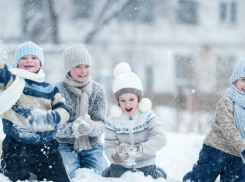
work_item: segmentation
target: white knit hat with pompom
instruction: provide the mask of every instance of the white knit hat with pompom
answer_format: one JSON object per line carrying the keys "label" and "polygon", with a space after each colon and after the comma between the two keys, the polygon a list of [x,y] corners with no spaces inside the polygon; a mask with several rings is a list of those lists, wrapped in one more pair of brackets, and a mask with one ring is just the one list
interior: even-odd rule
{"label": "white knit hat with pompom", "polygon": [[[151,109],[152,105],[150,100],[146,98],[142,99],[143,95],[143,91],[142,84],[140,79],[135,73],[131,72],[131,69],[128,63],[124,62],[120,62],[114,69],[113,75],[115,79],[113,83],[113,94],[114,94],[117,101],[118,103],[119,97],[119,96],[123,94],[124,93],[133,93],[137,95],[139,99],[139,109],[143,112],[147,112]],[[111,109],[111,113],[114,117],[118,117],[122,115],[122,111],[120,107],[118,105],[114,105]]]}

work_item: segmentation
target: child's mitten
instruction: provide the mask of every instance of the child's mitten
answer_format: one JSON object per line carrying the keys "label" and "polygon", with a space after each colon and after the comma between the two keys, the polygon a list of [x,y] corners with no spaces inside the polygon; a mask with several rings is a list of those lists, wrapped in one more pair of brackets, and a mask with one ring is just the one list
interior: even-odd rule
{"label": "child's mitten", "polygon": [[38,109],[33,109],[27,119],[28,124],[36,131],[45,131],[54,130],[54,126],[59,123],[59,114],[55,111],[51,110],[47,111],[40,110]]}
{"label": "child's mitten", "polygon": [[137,157],[141,156],[143,152],[142,145],[138,144],[139,145],[130,145],[125,143],[121,143],[118,148],[118,153],[121,154],[127,153],[130,157]]}
{"label": "child's mitten", "polygon": [[127,154],[129,153],[123,153],[119,154],[117,151],[116,153],[111,155],[111,157],[115,163],[120,164],[126,163],[129,159],[131,157]]}
{"label": "child's mitten", "polygon": [[81,116],[79,117],[73,122],[72,129],[75,136],[77,137],[85,135],[87,135],[91,132],[92,132],[95,126],[94,120],[93,122],[88,116]]}
{"label": "child's mitten", "polygon": [[136,145],[134,145],[134,149],[136,152],[136,153],[135,157],[139,157],[142,156],[143,152],[143,146],[140,144]]}

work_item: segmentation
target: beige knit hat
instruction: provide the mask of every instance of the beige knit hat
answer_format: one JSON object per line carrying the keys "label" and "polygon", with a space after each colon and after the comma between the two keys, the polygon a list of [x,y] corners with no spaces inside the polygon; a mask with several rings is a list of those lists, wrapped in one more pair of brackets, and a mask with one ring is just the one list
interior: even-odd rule
{"label": "beige knit hat", "polygon": [[69,47],[64,50],[62,54],[62,59],[64,63],[65,71],[68,72],[73,68],[78,65],[81,64],[89,65],[90,67],[91,62],[91,58],[89,53],[85,46],[81,44],[76,44],[74,45]]}

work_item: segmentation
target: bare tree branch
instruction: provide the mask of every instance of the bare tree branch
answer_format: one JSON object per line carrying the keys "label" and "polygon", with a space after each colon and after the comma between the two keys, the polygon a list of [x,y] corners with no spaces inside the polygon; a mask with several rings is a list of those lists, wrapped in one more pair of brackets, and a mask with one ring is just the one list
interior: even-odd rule
{"label": "bare tree branch", "polygon": [[50,32],[52,40],[54,44],[58,44],[59,42],[58,32],[58,28],[56,27],[58,27],[57,14],[55,12],[54,5],[54,1],[52,0],[48,0],[49,8],[50,16],[51,32]]}
{"label": "bare tree branch", "polygon": [[[102,27],[104,27],[107,23],[111,21],[111,19],[115,17],[122,8],[126,6],[129,1],[127,0],[122,0],[118,1],[113,3],[115,4],[112,5],[110,10],[107,9],[110,7],[109,4],[111,1],[107,1],[106,0],[105,5],[102,9],[100,14],[101,16],[99,20],[100,21],[96,21],[89,31],[85,37],[84,43],[85,42],[87,44],[91,43],[97,33],[98,34],[100,30],[101,32]],[[106,12],[106,9],[108,13],[107,14],[103,12]]]}
{"label": "bare tree branch", "polygon": [[96,3],[99,3],[95,6],[94,7],[98,9],[94,9],[93,13],[94,12],[91,18],[91,20],[96,20],[94,21],[99,22],[101,18],[109,6],[111,2],[111,0],[102,0]]}

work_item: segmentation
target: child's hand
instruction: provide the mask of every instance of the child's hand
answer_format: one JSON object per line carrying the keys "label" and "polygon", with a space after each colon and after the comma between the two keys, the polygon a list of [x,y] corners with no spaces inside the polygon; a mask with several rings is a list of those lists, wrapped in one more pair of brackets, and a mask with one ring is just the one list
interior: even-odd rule
{"label": "child's hand", "polygon": [[119,154],[117,151],[116,153],[111,155],[111,157],[115,163],[120,164],[128,163],[126,162],[128,161],[130,157],[128,153],[123,153]]}
{"label": "child's hand", "polygon": [[57,120],[55,111],[50,110],[48,111],[44,111],[37,109],[35,109],[31,111],[31,113],[27,119],[28,124],[36,131],[45,131],[54,130],[54,127],[57,123],[56,119]]}
{"label": "child's hand", "polygon": [[90,119],[89,115],[84,115],[86,116],[81,116],[76,119],[73,123],[72,128],[74,135],[77,137],[85,135],[87,135],[92,132],[95,126],[95,123]]}
{"label": "child's hand", "polygon": [[142,147],[141,145],[130,145],[125,143],[121,143],[118,148],[118,153],[121,154],[127,153],[129,156],[133,157],[137,157],[141,156],[143,152]]}

